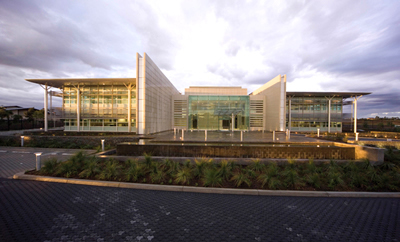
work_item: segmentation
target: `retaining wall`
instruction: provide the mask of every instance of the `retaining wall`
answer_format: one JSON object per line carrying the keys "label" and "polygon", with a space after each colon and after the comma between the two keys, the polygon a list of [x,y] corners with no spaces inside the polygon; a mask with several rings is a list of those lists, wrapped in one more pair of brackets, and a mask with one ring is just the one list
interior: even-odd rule
{"label": "retaining wall", "polygon": [[324,159],[347,160],[355,160],[355,147],[337,147],[333,146],[329,147],[325,146],[318,147],[314,146],[292,146],[288,147],[256,146],[237,146],[215,145],[211,146],[197,145],[156,144],[150,144],[142,145],[126,143],[117,144],[117,155],[128,156],[140,156],[146,153],[154,156],[177,157],[214,157],[237,158],[251,158],[292,159]]}

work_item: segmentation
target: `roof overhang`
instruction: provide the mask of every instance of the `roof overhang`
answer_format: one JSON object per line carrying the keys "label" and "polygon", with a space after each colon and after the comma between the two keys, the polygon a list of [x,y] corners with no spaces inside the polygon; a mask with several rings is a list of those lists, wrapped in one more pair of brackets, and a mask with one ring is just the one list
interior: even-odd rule
{"label": "roof overhang", "polygon": [[51,87],[60,88],[64,86],[73,85],[90,85],[97,84],[106,85],[115,84],[120,83],[118,84],[128,83],[132,84],[132,83],[136,84],[136,78],[61,78],[57,79],[24,79],[27,81],[38,84],[42,85],[46,85],[46,84]]}
{"label": "roof overhang", "polygon": [[301,97],[331,97],[336,96],[334,97],[350,98],[352,97],[363,96],[371,94],[371,92],[286,92],[286,96]]}

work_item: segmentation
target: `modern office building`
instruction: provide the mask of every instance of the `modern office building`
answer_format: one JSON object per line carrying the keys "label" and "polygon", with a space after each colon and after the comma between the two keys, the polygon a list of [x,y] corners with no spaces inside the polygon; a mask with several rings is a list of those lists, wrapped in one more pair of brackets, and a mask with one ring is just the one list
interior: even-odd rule
{"label": "modern office building", "polygon": [[[256,90],[249,94],[246,88],[238,87],[190,87],[185,89],[185,93],[181,94],[167,78],[146,53],[142,56],[137,53],[136,64],[136,78],[90,78],[46,79],[26,79],[27,81],[39,84],[44,88],[45,119],[47,119],[49,93],[62,98],[61,115],[56,117],[65,121],[65,131],[131,132],[139,134],[147,134],[161,132],[175,128],[190,130],[209,130],[232,131],[238,130],[259,131],[283,131],[287,129],[294,131],[315,131],[342,132],[343,105],[354,105],[354,117],[356,121],[357,107],[357,100],[362,96],[371,93],[325,92],[286,92],[286,75],[279,75],[272,79]],[[48,91],[52,88],[61,90],[58,92]],[[344,101],[349,98],[353,101]],[[44,128],[47,130],[47,121]]]}

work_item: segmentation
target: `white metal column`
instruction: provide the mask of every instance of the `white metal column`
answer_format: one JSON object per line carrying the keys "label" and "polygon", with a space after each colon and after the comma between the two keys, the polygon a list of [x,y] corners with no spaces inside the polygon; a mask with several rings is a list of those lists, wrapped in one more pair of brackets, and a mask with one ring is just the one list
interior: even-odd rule
{"label": "white metal column", "polygon": [[328,101],[328,133],[330,133],[331,115],[331,100],[336,96],[331,96],[333,97],[325,97]]}
{"label": "white metal column", "polygon": [[330,126],[331,120],[331,99],[329,99],[328,102],[328,133],[330,133],[330,128],[331,124]]}
{"label": "white metal column", "polygon": [[232,133],[234,130],[234,115],[232,112]]}
{"label": "white metal column", "polygon": [[354,133],[357,133],[357,100],[363,96],[361,94],[359,97],[355,96],[354,99]]}
{"label": "white metal column", "polygon": [[46,82],[44,89],[44,129],[46,133],[48,130],[48,86]]}
{"label": "white metal column", "polygon": [[291,97],[289,97],[288,112],[288,127],[290,133],[291,127]]}
{"label": "white metal column", "polygon": [[128,132],[131,132],[131,109],[132,111],[131,105],[132,101],[131,100],[131,85],[128,85]]}
{"label": "white metal column", "polygon": [[80,89],[78,84],[77,93],[77,131],[80,132]]}

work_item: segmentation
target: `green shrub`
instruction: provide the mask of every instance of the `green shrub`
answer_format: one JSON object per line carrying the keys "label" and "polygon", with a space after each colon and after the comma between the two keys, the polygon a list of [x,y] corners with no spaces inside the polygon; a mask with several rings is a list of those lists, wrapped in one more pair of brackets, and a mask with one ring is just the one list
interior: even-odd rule
{"label": "green shrub", "polygon": [[56,170],[55,175],[59,176],[63,176],[68,178],[76,176],[78,174],[79,170],[81,167],[77,164],[71,161],[72,160],[67,160],[69,161],[62,162],[58,165]]}
{"label": "green shrub", "polygon": [[203,182],[204,186],[210,186],[214,187],[223,185],[222,184],[222,181],[223,179],[219,170],[218,170],[211,168],[207,168],[204,172]]}
{"label": "green shrub", "polygon": [[56,170],[59,163],[58,162],[57,158],[51,158],[45,161],[44,160],[44,164],[40,171],[40,173],[46,175],[50,175],[54,174]]}
{"label": "green shrub", "polygon": [[249,172],[251,174],[248,170],[244,169],[236,172],[235,172],[231,179],[231,181],[234,181],[236,187],[240,187],[243,184],[247,184],[247,185],[249,188],[252,184],[252,182],[249,176]]}
{"label": "green shrub", "polygon": [[327,175],[328,183],[328,187],[332,189],[334,189],[338,186],[339,186],[343,187],[345,183],[344,182],[342,178],[342,176],[340,172],[336,172],[338,171],[332,169],[332,170],[329,171]]}
{"label": "green shrub", "polygon": [[83,178],[87,178],[94,177],[100,173],[101,171],[99,164],[99,162],[97,158],[93,156],[94,157],[87,158],[84,162],[84,166],[83,171],[79,173],[79,177]]}
{"label": "green shrub", "polygon": [[145,173],[145,169],[144,165],[140,163],[136,160],[128,160],[127,164],[127,168],[124,175],[125,175],[125,180],[128,181],[138,181]]}
{"label": "green shrub", "polygon": [[174,176],[176,174],[180,167],[178,162],[173,161],[169,159],[166,159],[162,164],[163,168],[166,172],[168,174],[172,176]]}
{"label": "green shrub", "polygon": [[205,170],[208,165],[208,160],[204,159],[199,159],[201,160],[195,159],[194,176],[198,178],[202,177],[203,175],[204,170]]}
{"label": "green shrub", "polygon": [[228,161],[224,160],[219,164],[219,167],[217,171],[217,175],[224,180],[229,180],[230,176],[231,178],[232,172],[231,167],[232,167]]}
{"label": "green shrub", "polygon": [[189,184],[191,179],[192,179],[192,173],[191,169],[184,167],[181,169],[176,173],[175,180],[176,183],[184,185],[185,184]]}
{"label": "green shrub", "polygon": [[78,152],[69,159],[71,162],[75,164],[79,167],[83,167],[86,159],[87,159],[87,158],[86,154],[82,151],[80,151]]}
{"label": "green shrub", "polygon": [[317,173],[313,173],[309,175],[308,174],[306,181],[307,179],[307,183],[315,188],[320,188],[321,186],[321,179],[319,174]]}
{"label": "green shrub", "polygon": [[105,166],[99,176],[100,179],[105,180],[116,180],[116,179],[119,174],[119,170],[121,167],[117,161],[113,159],[110,159],[106,162]]}
{"label": "green shrub", "polygon": [[265,165],[262,163],[261,163],[260,159],[256,159],[251,161],[253,162],[247,167],[250,169],[256,172],[260,172],[264,169]]}
{"label": "green shrub", "polygon": [[151,154],[144,153],[144,159],[145,157],[144,162],[144,163],[147,169],[150,169],[151,167],[153,162]]}

